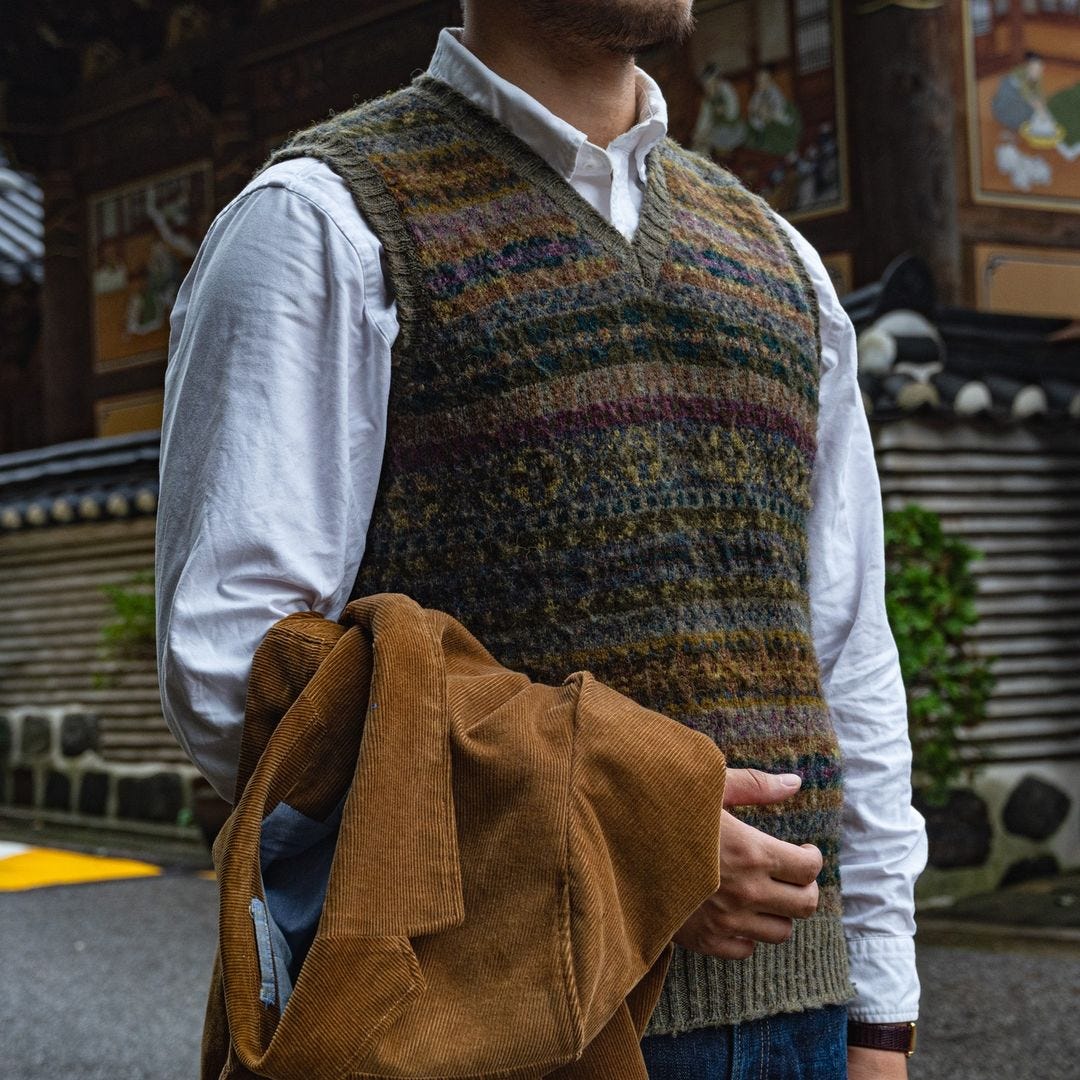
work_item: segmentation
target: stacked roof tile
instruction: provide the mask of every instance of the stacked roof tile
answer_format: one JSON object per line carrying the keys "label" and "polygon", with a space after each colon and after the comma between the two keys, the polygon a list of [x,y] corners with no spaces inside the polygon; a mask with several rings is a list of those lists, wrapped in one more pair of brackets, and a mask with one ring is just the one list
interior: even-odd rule
{"label": "stacked roof tile", "polygon": [[992,313],[939,305],[928,266],[915,257],[897,259],[879,282],[848,295],[842,301],[855,326],[859,343],[859,380],[868,413],[881,420],[917,412],[977,416],[1004,421],[1058,422],[1080,424],[1080,333],[1070,320]]}
{"label": "stacked roof tile", "polygon": [[157,502],[158,478],[159,432],[150,432],[77,441],[0,456],[0,532],[48,526],[155,514]]}

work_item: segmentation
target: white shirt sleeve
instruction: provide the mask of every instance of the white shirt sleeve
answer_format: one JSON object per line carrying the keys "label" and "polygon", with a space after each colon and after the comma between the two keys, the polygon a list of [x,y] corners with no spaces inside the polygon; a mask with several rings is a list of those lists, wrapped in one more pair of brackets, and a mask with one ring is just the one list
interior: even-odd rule
{"label": "white shirt sleeve", "polygon": [[923,817],[911,806],[911,759],[906,700],[895,642],[888,624],[884,600],[884,541],[880,487],[869,427],[857,383],[856,335],[817,252],[792,226],[780,219],[806,266],[816,290],[821,312],[822,349],[817,457],[812,478],[813,504],[808,524],[812,626],[825,697],[842,752],[845,781],[840,860],[845,932],[856,995],[848,1015],[863,1022],[904,1022],[917,1019],[920,990],[914,955],[914,882],[926,864],[927,847]]}
{"label": "white shirt sleeve", "polygon": [[[382,460],[390,364],[386,309],[377,243],[355,210],[334,219],[320,203],[353,204],[341,178],[309,159],[296,159],[268,168],[217,215],[178,294],[172,314],[162,430],[156,562],[158,665],[164,717],[190,758],[226,800],[232,801],[248,677],[253,653],[272,623],[291,612],[313,609],[335,619],[348,598],[361,557]],[[368,289],[378,290],[374,306],[366,302]]]}

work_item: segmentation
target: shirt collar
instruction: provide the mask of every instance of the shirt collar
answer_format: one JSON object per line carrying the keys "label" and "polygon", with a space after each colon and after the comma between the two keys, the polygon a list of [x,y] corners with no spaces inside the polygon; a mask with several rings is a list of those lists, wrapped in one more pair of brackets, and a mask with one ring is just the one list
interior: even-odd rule
{"label": "shirt collar", "polygon": [[[447,84],[512,131],[567,181],[574,175],[581,152],[588,142],[585,134],[557,116],[520,88],[491,70],[460,42],[460,28],[443,28],[427,72],[430,76]],[[616,138],[610,145],[626,152],[635,163],[639,179],[645,183],[647,154],[666,135],[668,118],[666,102],[657,83],[643,70],[636,68],[638,120],[634,127]]]}

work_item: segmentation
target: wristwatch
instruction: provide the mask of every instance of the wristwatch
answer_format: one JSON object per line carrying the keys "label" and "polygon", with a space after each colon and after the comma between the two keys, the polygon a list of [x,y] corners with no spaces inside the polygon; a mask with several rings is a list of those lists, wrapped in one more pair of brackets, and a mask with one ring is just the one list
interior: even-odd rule
{"label": "wristwatch", "polygon": [[848,1045],[874,1049],[902,1052],[908,1057],[912,1056],[916,1047],[916,1025],[915,1021],[903,1023],[867,1023],[849,1020],[847,1027],[847,1035]]}

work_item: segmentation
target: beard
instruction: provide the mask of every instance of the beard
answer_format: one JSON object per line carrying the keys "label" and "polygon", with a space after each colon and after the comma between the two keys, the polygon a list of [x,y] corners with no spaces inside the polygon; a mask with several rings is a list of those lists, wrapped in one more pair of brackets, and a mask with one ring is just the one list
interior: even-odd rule
{"label": "beard", "polygon": [[694,28],[691,0],[518,0],[532,25],[556,41],[603,49],[620,54],[633,55],[655,45],[681,42],[687,38]]}

